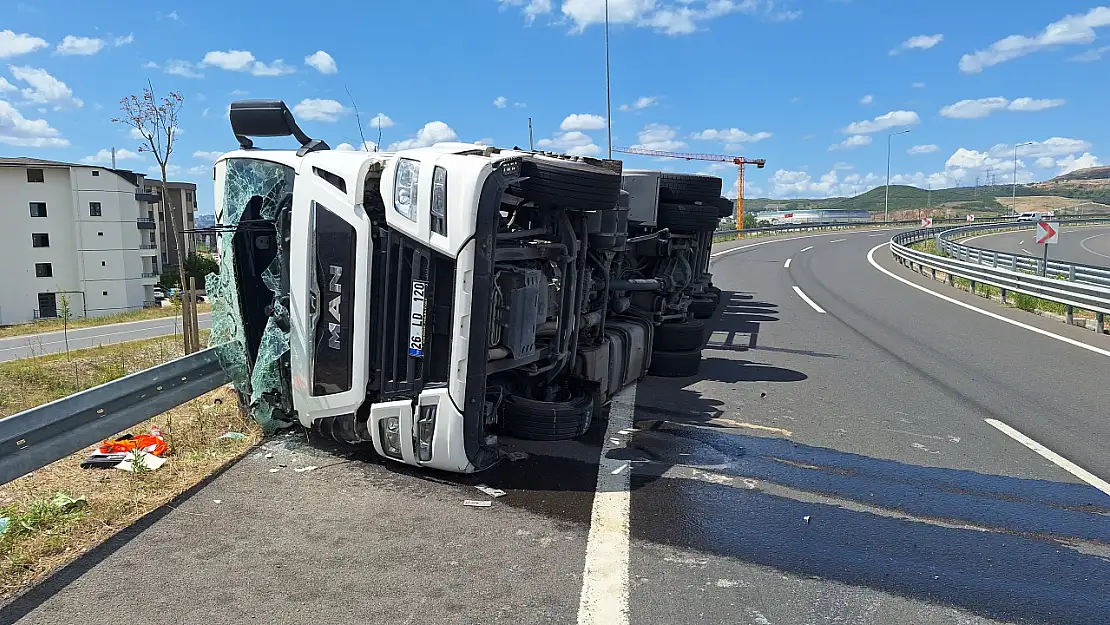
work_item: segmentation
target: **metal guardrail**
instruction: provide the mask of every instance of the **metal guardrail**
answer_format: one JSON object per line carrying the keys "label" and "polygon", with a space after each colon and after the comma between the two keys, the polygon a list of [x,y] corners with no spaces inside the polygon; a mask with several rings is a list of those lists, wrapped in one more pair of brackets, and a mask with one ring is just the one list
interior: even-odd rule
{"label": "metal guardrail", "polygon": [[217,360],[214,347],[162,364],[0,420],[0,484],[8,482],[182,404],[222,385],[229,381]]}
{"label": "metal guardrail", "polygon": [[[1037,222],[1012,222],[1003,224],[988,224],[957,227],[942,231],[936,238],[938,249],[957,259],[982,265],[1007,268],[1012,271],[1035,273],[1073,282],[1083,282],[1105,286],[1110,286],[1110,268],[1105,267],[1060,261],[1049,259],[1046,267],[1043,259],[1034,256],[1009,253],[980,248],[960,243],[959,239],[978,232],[1003,229],[1010,230],[1033,229]],[[1060,222],[1070,225],[1090,225],[1110,223],[1110,218],[1087,218],[1061,219]]]}
{"label": "metal guardrail", "polygon": [[909,245],[934,238],[940,240],[954,229],[936,228],[925,228],[895,235],[891,240],[890,247],[895,260],[916,270],[926,268],[930,269],[935,279],[937,270],[947,274],[950,284],[955,276],[969,280],[973,293],[977,284],[987,284],[999,288],[1004,303],[1009,293],[1020,293],[1063,304],[1066,308],[1069,321],[1075,308],[1096,312],[1096,329],[1101,333],[1104,327],[1104,315],[1110,312],[1110,287],[1041,276],[1005,267],[997,267],[976,262],[932,254],[912,249]]}
{"label": "metal guardrail", "polygon": [[[720,230],[714,232],[714,237],[736,235],[785,233],[800,231],[854,229],[853,228],[917,226],[921,223],[920,219],[911,220],[854,222],[848,223],[825,222],[802,224],[791,224],[732,230]],[[1010,221],[1012,217],[989,217],[979,218],[979,221],[991,224]],[[947,220],[935,219],[935,223],[944,223],[949,224],[966,223],[965,219],[955,219]]]}

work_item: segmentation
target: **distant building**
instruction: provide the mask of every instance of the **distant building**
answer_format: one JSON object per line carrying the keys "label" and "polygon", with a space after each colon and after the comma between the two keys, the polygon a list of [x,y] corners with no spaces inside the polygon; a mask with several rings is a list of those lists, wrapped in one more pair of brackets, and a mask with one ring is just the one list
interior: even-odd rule
{"label": "distant building", "polygon": [[[182,182],[168,182],[166,185],[169,197],[169,204],[173,211],[176,225],[183,231],[186,249],[186,258],[196,253],[195,237],[192,232],[195,228],[195,211],[198,205],[195,184]],[[156,226],[162,265],[176,267],[180,261],[176,238],[172,233],[170,217],[160,201],[162,190],[162,181],[156,179],[145,181],[147,192],[160,196],[155,205],[157,215]]]}
{"label": "distant building", "polygon": [[0,264],[4,269],[0,282],[0,325],[26,322],[39,317],[58,317],[65,295],[73,317],[96,316],[138,310],[153,303],[159,271],[156,222],[152,205],[158,198],[147,193],[145,175],[125,170],[20,157],[0,157],[0,198],[4,205],[0,223]]}

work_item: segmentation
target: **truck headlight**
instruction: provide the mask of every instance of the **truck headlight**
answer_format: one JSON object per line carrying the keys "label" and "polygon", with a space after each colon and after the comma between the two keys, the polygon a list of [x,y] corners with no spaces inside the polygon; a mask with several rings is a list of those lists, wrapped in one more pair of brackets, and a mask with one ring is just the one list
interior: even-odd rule
{"label": "truck headlight", "polygon": [[447,174],[445,167],[434,167],[433,178],[433,183],[430,209],[431,221],[431,231],[446,236],[446,208],[447,198],[446,194]]}
{"label": "truck headlight", "polygon": [[409,159],[399,159],[395,174],[394,187],[394,206],[396,211],[411,221],[417,221],[418,186],[420,169],[420,162]]}
{"label": "truck headlight", "polygon": [[434,435],[437,412],[437,405],[424,405],[421,406],[414,430],[413,437],[414,448],[419,461],[426,462],[432,460],[432,444]]}
{"label": "truck headlight", "polygon": [[400,444],[399,417],[394,416],[382,419],[379,423],[379,431],[383,453],[398,460],[403,458]]}

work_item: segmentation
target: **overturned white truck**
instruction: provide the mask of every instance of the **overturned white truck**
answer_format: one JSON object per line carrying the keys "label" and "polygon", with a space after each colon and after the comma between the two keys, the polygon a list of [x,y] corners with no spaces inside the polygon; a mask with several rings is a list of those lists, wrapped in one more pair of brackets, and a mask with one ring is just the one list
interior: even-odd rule
{"label": "overturned white truck", "polygon": [[[452,142],[396,152],[335,151],[305,135],[281,101],[240,101],[230,106],[231,125],[242,149],[224,155],[215,165],[215,207],[220,236],[221,274],[210,278],[213,336],[222,363],[254,417],[269,428],[298,423],[347,443],[370,443],[381,456],[410,464],[457,472],[479,471],[498,461],[497,435],[555,441],[582,435],[620,389],[646,375],[685,376],[696,374],[707,334],[701,320],[713,315],[720,297],[708,271],[712,233],[731,204],[722,198],[720,178],[621,170],[621,162]],[[298,150],[256,150],[250,137],[294,136],[301,144]]]}

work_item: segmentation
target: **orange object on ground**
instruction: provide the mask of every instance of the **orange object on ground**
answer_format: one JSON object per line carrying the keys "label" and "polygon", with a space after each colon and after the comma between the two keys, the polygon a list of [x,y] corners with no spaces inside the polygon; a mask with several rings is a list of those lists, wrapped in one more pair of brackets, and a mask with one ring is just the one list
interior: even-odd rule
{"label": "orange object on ground", "polygon": [[99,447],[98,451],[103,454],[142,451],[158,457],[164,456],[168,451],[168,446],[162,437],[160,429],[156,426],[152,428],[152,434],[141,434],[128,438],[104,441]]}

